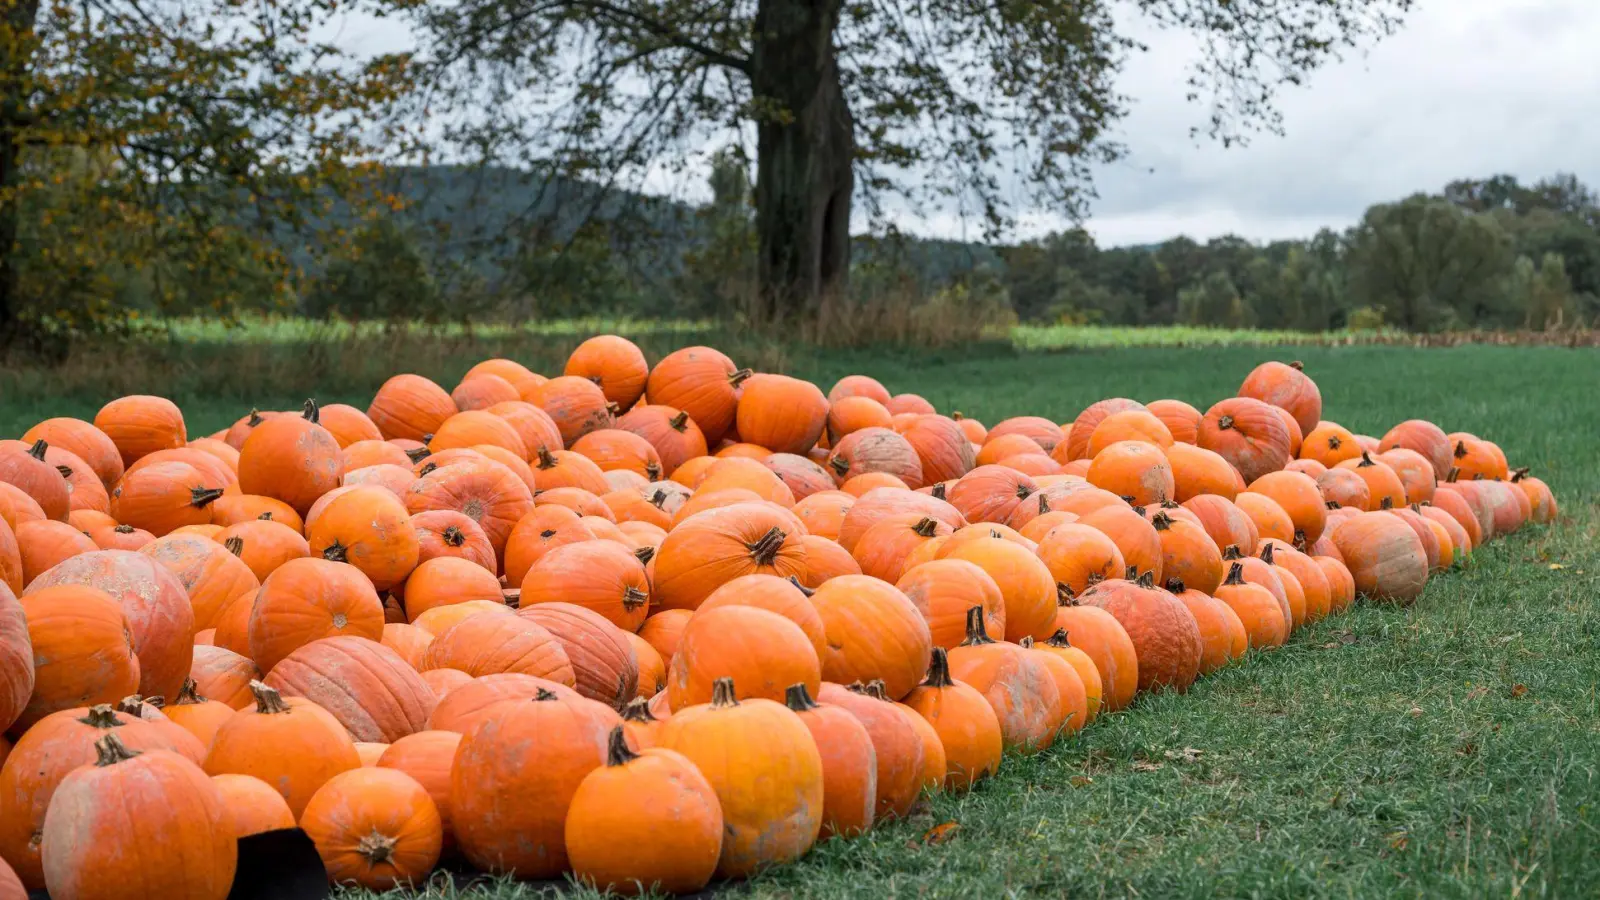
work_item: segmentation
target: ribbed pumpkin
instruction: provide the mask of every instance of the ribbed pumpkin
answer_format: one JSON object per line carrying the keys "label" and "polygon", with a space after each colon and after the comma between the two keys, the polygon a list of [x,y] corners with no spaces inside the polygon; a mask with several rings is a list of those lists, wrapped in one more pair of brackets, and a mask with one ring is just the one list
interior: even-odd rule
{"label": "ribbed pumpkin", "polygon": [[924,744],[910,710],[888,701],[877,682],[869,685],[857,682],[847,688],[831,683],[824,684],[818,698],[822,703],[842,710],[859,722],[866,732],[873,749],[875,793],[870,821],[907,815],[920,792],[926,760]]}
{"label": "ribbed pumpkin", "polygon": [[367,576],[378,591],[386,590],[402,582],[417,565],[420,553],[420,543],[411,524],[411,514],[398,498],[383,488],[361,486],[341,495],[329,503],[307,527],[310,553],[325,560],[349,564]]}
{"label": "ribbed pumpkin", "polygon": [[[502,402],[510,402],[519,400],[521,395],[517,387],[504,378],[489,372],[465,376],[451,393],[451,399],[461,411],[477,411]],[[536,392],[542,384],[533,388]]]}
{"label": "ribbed pumpkin", "polygon": [[1174,441],[1173,435],[1162,420],[1147,410],[1126,410],[1110,415],[1099,424],[1091,435],[1087,451],[1091,459],[1113,444],[1126,441],[1143,442],[1162,448],[1170,446]]}
{"label": "ribbed pumpkin", "polygon": [[1100,607],[1116,617],[1132,641],[1138,656],[1139,690],[1186,690],[1196,677],[1201,658],[1201,644],[1198,626],[1184,605],[1164,589],[1155,586],[1152,576],[1144,572],[1137,581],[1117,580],[1105,581],[1091,587],[1078,598],[1080,603]]}
{"label": "ribbed pumpkin", "polygon": [[30,444],[19,441],[0,441],[0,481],[13,485],[36,501],[46,516],[53,520],[64,521],[71,508],[69,484],[55,466],[46,461],[48,443],[41,439]]}
{"label": "ribbed pumpkin", "polygon": [[1275,566],[1288,571],[1299,585],[1305,596],[1306,620],[1310,622],[1318,621],[1332,612],[1332,598],[1331,589],[1323,570],[1310,556],[1287,544],[1276,540],[1264,539],[1258,553],[1259,557]]}
{"label": "ribbed pumpkin", "polygon": [[637,406],[616,421],[615,427],[641,436],[653,446],[659,456],[664,476],[669,477],[685,462],[693,458],[706,456],[708,450],[706,438],[690,414],[671,406],[653,404]]}
{"label": "ribbed pumpkin", "polygon": [[1246,492],[1265,495],[1275,501],[1289,517],[1293,525],[1292,543],[1308,545],[1315,543],[1321,537],[1326,521],[1326,508],[1324,499],[1315,481],[1309,476],[1296,472],[1279,471],[1267,474],[1251,484]]}
{"label": "ribbed pumpkin", "polygon": [[642,352],[633,342],[615,335],[599,335],[588,339],[575,348],[565,364],[564,375],[579,377],[590,381],[600,387],[606,399],[622,410],[630,410],[643,394],[649,373],[649,368]]}
{"label": "ribbed pumpkin", "polygon": [[984,610],[984,629],[995,640],[1005,639],[1006,606],[999,587],[985,570],[965,559],[941,559],[922,563],[907,570],[896,584],[922,615],[928,625],[933,646],[948,650],[960,644],[965,638],[967,610],[977,605]]}
{"label": "ribbed pumpkin", "polygon": [[890,699],[902,698],[921,681],[931,655],[932,639],[926,622],[911,601],[898,588],[864,575],[849,575],[833,578],[819,586],[811,598],[825,625],[829,651],[822,660],[822,678],[842,684],[883,680]]}
{"label": "ribbed pumpkin", "polygon": [[207,699],[199,693],[195,682],[190,678],[174,700],[163,707],[162,712],[171,722],[189,732],[208,750],[217,730],[236,712],[231,706],[216,700]]}
{"label": "ribbed pumpkin", "polygon": [[581,437],[593,430],[612,427],[614,419],[609,400],[599,386],[586,378],[574,376],[561,376],[551,379],[533,390],[532,402],[550,416],[560,432],[565,447],[571,447]]}
{"label": "ribbed pumpkin", "polygon": [[939,736],[946,754],[946,770],[942,784],[947,791],[967,791],[978,781],[996,773],[1000,765],[1003,743],[1000,722],[994,709],[984,695],[969,685],[951,678],[946,650],[941,647],[933,650],[927,679],[905,699],[905,704],[928,722]]}
{"label": "ribbed pumpkin", "polygon": [[511,673],[530,675],[551,680],[570,687],[576,683],[576,674],[563,644],[544,626],[506,611],[469,615],[437,634],[424,656],[424,669],[450,668],[475,676]]}
{"label": "ribbed pumpkin", "polygon": [[887,428],[869,427],[851,433],[840,440],[827,460],[827,467],[837,482],[841,484],[856,476],[869,473],[883,473],[892,475],[914,488],[923,485],[922,465],[917,451],[905,437]]}
{"label": "ribbed pumpkin", "polygon": [[540,603],[560,601],[579,605],[598,613],[618,627],[633,633],[642,625],[648,613],[649,587],[644,565],[633,552],[615,542],[595,540],[558,547],[546,553],[521,581],[521,603],[524,608]]}
{"label": "ribbed pumpkin", "polygon": [[22,582],[30,585],[53,568],[75,557],[96,551],[98,547],[87,535],[64,522],[43,519],[21,523],[17,526],[15,534],[22,573]]}
{"label": "ribbed pumpkin", "polygon": [[1436,479],[1432,465],[1421,453],[1404,448],[1395,448],[1377,455],[1376,460],[1389,466],[1399,478],[1408,504],[1431,502],[1436,491]]}
{"label": "ribbed pumpkin", "polygon": [[454,731],[424,730],[398,739],[391,744],[378,759],[377,767],[405,773],[426,790],[434,804],[440,819],[443,847],[453,846],[453,835],[450,796],[450,771],[462,736]]}
{"label": "ribbed pumpkin", "polygon": [[909,555],[926,542],[951,534],[949,526],[932,518],[911,513],[893,515],[880,521],[862,535],[856,544],[852,554],[864,574],[889,582],[897,581],[905,569]]}
{"label": "ribbed pumpkin", "polygon": [[1104,683],[1094,659],[1083,650],[1072,645],[1065,629],[1059,629],[1045,642],[1033,644],[1033,648],[1053,655],[1069,665],[1076,672],[1085,692],[1086,710],[1085,724],[1090,724],[1099,716],[1104,707]]}
{"label": "ribbed pumpkin", "polygon": [[51,418],[37,424],[24,433],[21,440],[31,446],[42,439],[48,446],[69,451],[88,464],[102,485],[108,489],[120,479],[125,467],[118,448],[108,435],[92,424],[75,418]]}
{"label": "ribbed pumpkin", "polygon": [[1203,592],[1187,587],[1181,578],[1170,578],[1167,584],[1168,591],[1184,604],[1194,618],[1199,629],[1202,648],[1199,675],[1205,675],[1217,670],[1244,654],[1248,647],[1248,635],[1241,620],[1228,605]]}
{"label": "ribbed pumpkin", "polygon": [[1070,428],[1065,443],[1069,446],[1066,454],[1068,461],[1089,458],[1088,448],[1089,442],[1096,427],[1106,418],[1112,414],[1126,410],[1144,410],[1143,404],[1124,398],[1112,398],[1093,403],[1077,416]]}
{"label": "ribbed pumpkin", "polygon": [[1362,452],[1358,457],[1339,463],[1338,469],[1351,471],[1363,480],[1368,488],[1367,512],[1406,506],[1406,495],[1404,485],[1397,474],[1387,465],[1374,459],[1369,453]]}
{"label": "ribbed pumpkin", "polygon": [[1093,528],[1102,532],[1117,545],[1127,566],[1141,573],[1150,572],[1154,578],[1162,577],[1163,555],[1160,537],[1153,525],[1138,512],[1125,506],[1107,506],[1082,516],[1076,524]]}
{"label": "ribbed pumpkin", "polygon": [[1453,464],[1453,445],[1443,430],[1431,422],[1418,419],[1412,419],[1400,423],[1392,428],[1380,439],[1379,449],[1382,453],[1399,447],[1416,452],[1430,463],[1436,480],[1444,480]]}
{"label": "ribbed pumpkin", "polygon": [[1151,520],[1161,544],[1163,556],[1162,572],[1165,579],[1179,579],[1191,588],[1208,595],[1213,593],[1224,577],[1224,568],[1221,553],[1203,527],[1185,519],[1171,517],[1164,511],[1155,513]]}
{"label": "ribbed pumpkin", "polygon": [[901,436],[912,446],[919,460],[921,484],[928,484],[961,478],[975,466],[974,450],[960,424],[946,416],[936,415],[921,416],[899,431]]}
{"label": "ribbed pumpkin", "polygon": [[145,395],[134,395],[115,399],[105,405],[96,415],[93,425],[109,437],[120,453],[124,466],[129,466],[147,454],[160,450],[181,447],[186,443],[187,434],[183,417],[177,406],[164,398]]}
{"label": "ribbed pumpkin", "polygon": [[858,717],[840,705],[815,703],[806,684],[794,684],[786,692],[785,703],[800,719],[812,736],[821,757],[824,787],[823,815],[819,837],[824,839],[836,835],[849,837],[864,833],[875,821],[878,790],[878,768],[877,755],[871,733]]}
{"label": "ribbed pumpkin", "polygon": [[520,363],[504,358],[491,358],[475,364],[463,375],[463,379],[482,374],[494,375],[503,379],[518,389],[519,393],[526,392],[547,380],[544,376],[534,373]]}
{"label": "ribbed pumpkin", "polygon": [[[460,849],[477,868],[527,879],[553,878],[568,867],[564,830],[570,803],[586,775],[605,764],[608,735],[622,723],[614,710],[591,700],[540,690],[533,698],[500,702],[463,734],[451,773],[452,826]],[[538,803],[505,803],[505,797],[539,797]]]}
{"label": "ribbed pumpkin", "polygon": [[94,587],[64,584],[31,591],[22,598],[19,606],[26,621],[32,651],[33,691],[15,721],[16,729],[22,732],[51,713],[73,708],[113,702],[139,689],[140,669],[123,610],[110,595]]}
{"label": "ribbed pumpkin", "polygon": [[443,840],[442,820],[437,806],[422,785],[405,773],[391,768],[373,767],[351,770],[330,778],[312,797],[300,819],[300,827],[314,843],[332,884],[351,884],[378,891],[424,882],[439,860]]}
{"label": "ribbed pumpkin", "polygon": [[295,650],[274,667],[266,679],[266,684],[287,697],[303,697],[327,711],[358,741],[388,743],[425,728],[436,699],[418,674],[396,652],[378,642],[361,637],[346,636],[320,639]]}
{"label": "ribbed pumpkin", "polygon": [[21,714],[27,705],[35,683],[34,657],[27,618],[22,606],[9,586],[0,580],[0,736],[4,733]]}
{"label": "ribbed pumpkin", "polygon": [[455,604],[486,600],[503,603],[503,593],[499,581],[492,572],[468,560],[454,557],[439,557],[419,565],[406,582],[404,601],[407,620],[413,623],[428,610]]}
{"label": "ribbed pumpkin", "polygon": [[522,607],[516,618],[534,623],[546,629],[561,644],[574,670],[575,689],[583,696],[599,701],[619,711],[636,694],[638,679],[638,661],[623,632],[599,614],[590,609],[569,603],[551,602]]}
{"label": "ribbed pumpkin", "polygon": [[251,657],[262,671],[269,673],[277,663],[298,648],[322,638],[350,635],[380,642],[384,620],[383,607],[369,578],[353,567],[317,558],[306,558],[285,563],[263,583],[251,611],[248,629]]}
{"label": "ribbed pumpkin", "polygon": [[986,572],[999,588],[1005,612],[1005,639],[1016,642],[1024,637],[1047,636],[1055,630],[1053,624],[1058,593],[1055,580],[1046,564],[1039,559],[1030,548],[1016,541],[997,538],[983,538],[958,544],[941,552],[941,558],[971,562]]}
{"label": "ribbed pumpkin", "polygon": [[836,444],[844,436],[867,427],[889,427],[892,420],[891,414],[878,400],[863,396],[851,396],[831,399],[824,433],[831,444]]}
{"label": "ribbed pumpkin", "polygon": [[218,728],[204,764],[207,774],[241,774],[256,777],[270,785],[283,796],[298,820],[314,793],[334,775],[360,767],[360,760],[351,738],[339,721],[313,702],[298,698],[284,698],[275,690],[259,682],[252,685],[256,706],[242,710]]}
{"label": "ribbed pumpkin", "polygon": [[159,563],[137,552],[104,549],[77,555],[42,574],[27,586],[27,597],[61,585],[81,585],[106,591],[122,609],[129,635],[133,638],[133,651],[138,657],[138,692],[147,697],[177,697],[194,656],[195,615],[181,581]]}
{"label": "ribbed pumpkin", "polygon": [[278,522],[302,534],[304,530],[303,517],[286,503],[274,498],[257,495],[223,495],[210,505],[213,524],[225,527],[245,521],[264,520]]}
{"label": "ribbed pumpkin", "polygon": [[1172,498],[1181,503],[1202,495],[1215,495],[1231,500],[1238,491],[1238,473],[1227,460],[1212,450],[1186,443],[1176,443],[1164,450],[1173,478]]}
{"label": "ribbed pumpkin", "polygon": [[481,461],[464,461],[432,470],[420,476],[407,493],[405,500],[408,511],[413,515],[428,511],[450,510],[462,513],[479,525],[497,554],[503,553],[512,528],[533,506],[532,492],[518,476],[504,465],[486,459]]}
{"label": "ribbed pumpkin", "polygon": [[252,661],[240,654],[222,647],[210,646],[196,646],[193,651],[193,663],[189,675],[201,697],[221,702],[236,710],[245,708],[254,702],[249,683],[260,678],[260,673]]}
{"label": "ribbed pumpkin", "polygon": [[260,779],[245,775],[223,774],[211,776],[211,783],[218,793],[229,830],[236,839],[296,827],[294,817],[283,797]]}
{"label": "ribbed pumpkin", "polygon": [[1513,473],[1511,481],[1521,489],[1530,501],[1530,521],[1539,524],[1546,524],[1555,520],[1559,514],[1558,505],[1551,489],[1542,480],[1528,475],[1529,469],[1523,468]]}
{"label": "ribbed pumpkin", "polygon": [[1333,613],[1344,612],[1355,600],[1355,588],[1352,576],[1342,561],[1329,557],[1312,557],[1323,571],[1330,588],[1330,608]]}
{"label": "ribbed pumpkin", "polygon": [[1322,415],[1322,399],[1316,383],[1305,374],[1299,361],[1287,364],[1269,361],[1258,366],[1246,377],[1238,392],[1240,397],[1254,398],[1285,410],[1294,418],[1304,434],[1316,427]]}
{"label": "ribbed pumpkin", "polygon": [[367,415],[377,426],[386,439],[400,438],[421,441],[434,434],[447,419],[460,411],[451,396],[431,380],[412,374],[401,374],[390,378],[379,389],[367,411]]}
{"label": "ribbed pumpkin", "polygon": [[994,465],[976,467],[960,478],[949,494],[949,503],[969,522],[983,521],[1001,523],[1006,521],[1018,505],[1038,491],[1038,485],[1030,476],[1007,467]]}
{"label": "ribbed pumpkin", "polygon": [[503,448],[524,460],[528,459],[533,450],[527,447],[521,435],[513,424],[505,418],[484,410],[470,410],[453,415],[442,423],[428,442],[428,448],[434,455],[447,450],[469,448],[481,445],[489,445]]}
{"label": "ribbed pumpkin", "polygon": [[1375,512],[1362,514],[1339,524],[1333,532],[1333,540],[1353,578],[1358,593],[1379,600],[1408,603],[1421,594],[1426,582],[1429,565],[1422,542],[1410,526],[1396,516]]}
{"label": "ribbed pumpkin", "polygon": [[1330,504],[1339,507],[1347,507],[1366,511],[1371,504],[1372,493],[1368,481],[1351,469],[1339,466],[1327,470],[1317,477],[1317,485],[1325,505]]}
{"label": "ribbed pumpkin", "polygon": [[174,534],[151,543],[140,550],[140,554],[153,560],[171,572],[184,587],[193,610],[194,626],[197,630],[217,627],[224,611],[239,597],[256,591],[260,585],[253,572],[229,547],[212,540],[194,535]]}
{"label": "ribbed pumpkin", "polygon": [[[237,845],[216,789],[197,765],[167,750],[132,750],[113,731],[95,743],[96,761],[69,774],[57,788],[39,838],[45,886],[54,897],[107,898],[133,895],[224,899],[230,891],[237,863]],[[182,865],[151,866],[148,859],[152,846],[181,846],[184,855]]]}
{"label": "ribbed pumpkin", "polygon": [[867,530],[882,519],[900,513],[915,513],[935,519],[957,529],[969,523],[960,512],[945,500],[926,494],[887,487],[871,490],[851,504],[838,527],[837,542],[848,551],[854,549],[856,543]]}
{"label": "ribbed pumpkin", "polygon": [[966,641],[948,653],[950,674],[956,680],[969,685],[988,701],[998,719],[1004,748],[1025,754],[1035,753],[1049,748],[1065,721],[1067,711],[1058,687],[1046,663],[1015,644],[993,641],[983,632],[981,609],[975,606],[969,611]]}
{"label": "ribbed pumpkin", "polygon": [[1225,399],[1211,407],[1201,421],[1198,434],[1198,445],[1218,453],[1241,473],[1247,483],[1254,481],[1267,473],[1283,469],[1290,459],[1288,431],[1275,409],[1264,402],[1245,397]]}
{"label": "ribbed pumpkin", "polygon": [[791,517],[758,503],[738,503],[729,506],[698,513],[682,521],[670,532],[653,560],[653,599],[665,608],[693,609],[716,588],[738,576],[757,573],[772,574],[784,577],[805,575],[805,562],[798,535],[792,532]]}
{"label": "ribbed pumpkin", "polygon": [[1070,734],[1081,730],[1089,720],[1088,691],[1085,683],[1073,665],[1054,652],[1043,649],[1030,637],[1024,637],[1018,644],[1037,661],[1043,664],[1049,675],[1056,685],[1062,706],[1062,719],[1059,728],[1059,734]]}
{"label": "ribbed pumpkin", "polygon": [[1280,601],[1265,587],[1245,581],[1243,576],[1244,566],[1241,561],[1233,561],[1226,579],[1216,592],[1215,597],[1233,612],[1242,624],[1251,648],[1280,646],[1288,639],[1289,622],[1283,613]]}
{"label": "ribbed pumpkin", "polygon": [[208,524],[214,520],[210,505],[223,496],[224,486],[212,481],[192,466],[179,462],[165,462],[132,469],[112,490],[110,497],[110,513],[119,522],[143,529],[159,538],[182,526]]}
{"label": "ribbed pumpkin", "polygon": [[722,678],[732,678],[741,698],[782,699],[789,686],[800,682],[813,691],[820,688],[821,665],[811,639],[797,624],[775,612],[755,607],[729,605],[697,611],[683,632],[668,669],[669,702],[674,711],[710,701],[714,684]]}
{"label": "ribbed pumpkin", "polygon": [[1199,422],[1203,415],[1198,409],[1180,400],[1172,399],[1164,399],[1151,402],[1147,407],[1148,412],[1163,423],[1174,442],[1192,444],[1197,440]]}
{"label": "ribbed pumpkin", "polygon": [[1149,505],[1173,498],[1176,491],[1174,473],[1160,446],[1140,441],[1119,441],[1108,446],[1093,457],[1086,480],[1091,484],[1126,498],[1135,505]]}
{"label": "ribbed pumpkin", "polygon": [[771,452],[804,453],[815,446],[827,423],[828,402],[819,389],[809,382],[783,375],[769,374],[756,374],[745,380],[736,407],[735,427],[742,440],[768,448]]}

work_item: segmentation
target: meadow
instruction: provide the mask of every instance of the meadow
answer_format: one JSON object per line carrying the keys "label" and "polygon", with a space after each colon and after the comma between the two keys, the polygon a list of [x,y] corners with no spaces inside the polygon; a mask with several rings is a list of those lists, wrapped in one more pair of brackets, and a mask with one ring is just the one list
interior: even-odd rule
{"label": "meadow", "polygon": [[[1562,504],[1562,519],[1489,545],[1461,568],[1433,580],[1411,608],[1367,604],[1304,629],[1279,650],[1260,653],[1202,680],[1185,695],[1149,696],[1038,757],[1008,758],[999,775],[967,796],[930,796],[908,820],[879,827],[861,839],[824,843],[800,863],[721,890],[735,896],[852,898],[1012,896],[1578,896],[1600,880],[1600,676],[1599,405],[1600,353],[1553,347],[1471,346],[1429,349],[1364,344],[1313,346],[1120,338],[1035,351],[1007,339],[937,350],[819,351],[728,337],[734,359],[827,383],[857,371],[989,423],[1024,412],[1067,421],[1095,399],[1180,397],[1202,408],[1234,392],[1244,374],[1264,358],[1300,359],[1322,388],[1326,416],[1360,432],[1380,434],[1399,419],[1423,417],[1500,442],[1513,463],[1547,480]],[[254,407],[291,408],[306,396],[365,407],[382,375],[409,369],[450,384],[475,360],[504,353],[545,372],[588,331],[566,334],[459,335],[433,343],[386,332],[318,343],[291,335],[278,345],[196,334],[189,353],[169,353],[141,371],[132,356],[95,374],[90,360],[73,356],[54,368],[0,373],[0,434],[11,438],[45,415],[91,416],[105,398],[133,390],[169,393],[184,406],[192,436],[218,430]],[[524,898],[566,888],[440,880],[425,895]],[[719,336],[691,325],[642,337],[647,353]]]}

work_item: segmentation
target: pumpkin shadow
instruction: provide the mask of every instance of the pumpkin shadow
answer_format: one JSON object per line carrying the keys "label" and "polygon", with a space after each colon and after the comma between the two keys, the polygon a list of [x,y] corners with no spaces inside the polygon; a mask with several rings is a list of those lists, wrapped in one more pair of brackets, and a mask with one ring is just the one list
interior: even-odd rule
{"label": "pumpkin shadow", "polygon": [[240,839],[238,843],[238,865],[229,900],[321,900],[329,895],[330,887],[324,866],[312,840],[299,828],[291,828],[267,832]]}

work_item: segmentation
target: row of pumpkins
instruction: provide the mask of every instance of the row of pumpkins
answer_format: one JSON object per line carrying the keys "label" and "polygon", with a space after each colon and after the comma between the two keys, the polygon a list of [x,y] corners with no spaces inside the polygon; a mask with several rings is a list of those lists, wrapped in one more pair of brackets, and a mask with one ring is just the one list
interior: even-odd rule
{"label": "row of pumpkins", "polygon": [[750,373],[710,347],[680,349],[650,367],[633,343],[606,335],[580,345],[558,378],[500,358],[477,365],[451,393],[417,374],[391,378],[366,409],[309,403],[299,412],[252,412],[221,432],[191,441],[179,408],[157,396],[114,399],[92,421],[52,418],[0,446],[0,897],[46,887],[53,897],[225,896],[235,873],[237,838],[297,826],[314,841],[331,880],[379,888],[425,880],[443,857],[528,879],[573,874],[609,889],[687,891],[797,859],[823,837],[854,834],[909,811],[923,790],[964,791],[1002,766],[1005,752],[1035,753],[1148,691],[1173,690],[1365,597],[1402,602],[1485,541],[1557,515],[1553,495],[1486,440],[1409,420],[1376,440],[1323,420],[1319,390],[1299,367],[1267,362],[1206,413],[1179,401],[1102,400],[1065,425],[1029,415],[986,426],[856,375],[829,391],[784,375]]}

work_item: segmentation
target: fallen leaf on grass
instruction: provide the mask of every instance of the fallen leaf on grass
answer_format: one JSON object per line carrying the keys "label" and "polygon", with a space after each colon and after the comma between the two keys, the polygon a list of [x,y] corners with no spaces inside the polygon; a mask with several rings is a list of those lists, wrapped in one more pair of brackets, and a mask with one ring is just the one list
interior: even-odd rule
{"label": "fallen leaf on grass", "polygon": [[1187,761],[1194,761],[1200,758],[1203,753],[1200,749],[1186,747],[1180,750],[1170,750],[1164,751],[1164,755],[1167,759]]}
{"label": "fallen leaf on grass", "polygon": [[1485,697],[1489,692],[1487,687],[1483,686],[1478,686],[1472,690],[1466,695],[1468,700],[1476,700]]}
{"label": "fallen leaf on grass", "polygon": [[934,826],[923,835],[922,842],[928,845],[941,845],[955,837],[960,827],[956,821],[950,821]]}
{"label": "fallen leaf on grass", "polygon": [[1404,831],[1396,831],[1387,836],[1387,840],[1390,848],[1396,851],[1403,851],[1407,848],[1409,841],[1408,833]]}
{"label": "fallen leaf on grass", "polygon": [[1520,698],[1527,694],[1529,690],[1525,684],[1519,683],[1515,683],[1511,689],[1510,694],[1513,699]]}
{"label": "fallen leaf on grass", "polygon": [[1150,772],[1157,771],[1164,768],[1164,764],[1145,760],[1135,760],[1132,764],[1133,770],[1139,772]]}
{"label": "fallen leaf on grass", "polygon": [[1408,714],[1413,717],[1419,717],[1423,714],[1423,710],[1419,707],[1412,706],[1408,711]]}
{"label": "fallen leaf on grass", "polygon": [[1563,564],[1555,563],[1551,563],[1548,568],[1552,571],[1560,571],[1566,568]]}
{"label": "fallen leaf on grass", "polygon": [[1079,788],[1091,785],[1095,782],[1091,776],[1078,775],[1080,776],[1074,776],[1069,779],[1069,784],[1075,788]]}

